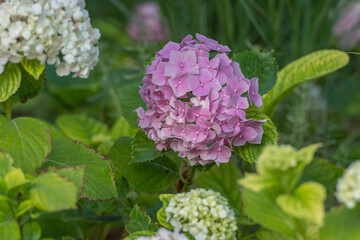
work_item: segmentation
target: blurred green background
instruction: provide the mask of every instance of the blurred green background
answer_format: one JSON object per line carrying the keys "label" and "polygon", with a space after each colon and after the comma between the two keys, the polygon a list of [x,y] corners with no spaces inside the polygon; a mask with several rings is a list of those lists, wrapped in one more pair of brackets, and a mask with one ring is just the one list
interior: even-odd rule
{"label": "blurred green background", "polygon": [[[14,116],[34,116],[53,122],[57,116],[67,113],[82,113],[112,125],[121,114],[118,93],[127,84],[140,84],[147,63],[154,55],[154,51],[159,51],[166,42],[170,40],[178,42],[188,34],[200,33],[215,39],[231,48],[233,53],[245,50],[266,51],[275,50],[279,70],[289,62],[316,50],[330,48],[339,48],[339,38],[335,36],[332,29],[351,2],[334,0],[171,0],[162,0],[154,1],[160,6],[163,28],[169,28],[169,37],[160,42],[137,42],[129,36],[127,30],[137,6],[145,1],[138,0],[86,0],[87,8],[90,14],[93,26],[100,29],[102,36],[100,40],[100,61],[88,79],[59,78],[51,67],[47,68],[47,79],[46,86],[38,97],[25,104],[16,105]],[[306,83],[296,88],[292,94],[283,101],[277,110],[273,120],[279,131],[282,143],[300,147],[311,143],[320,142],[325,144],[319,154],[333,163],[344,167],[360,157],[360,85],[358,81],[360,70],[360,55],[351,54],[351,60],[349,65],[337,72],[313,82]],[[360,50],[360,43],[354,46],[341,46],[342,50],[355,52]],[[360,29],[360,22],[356,25]]]}

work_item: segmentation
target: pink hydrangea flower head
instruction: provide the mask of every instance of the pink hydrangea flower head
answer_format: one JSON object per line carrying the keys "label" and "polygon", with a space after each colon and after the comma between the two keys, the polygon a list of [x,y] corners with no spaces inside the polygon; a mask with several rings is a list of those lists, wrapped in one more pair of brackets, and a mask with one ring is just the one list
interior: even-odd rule
{"label": "pink hydrangea flower head", "polygon": [[169,27],[162,22],[160,8],[158,4],[154,2],[144,2],[136,7],[135,11],[127,28],[127,33],[128,31],[129,36],[137,42],[146,43],[160,42],[169,39],[170,33]]}
{"label": "pink hydrangea flower head", "polygon": [[155,58],[147,68],[139,92],[146,105],[146,110],[140,108],[136,109],[139,119],[139,125],[149,138],[157,144],[157,149],[166,151],[171,149],[177,152],[179,157],[188,159],[191,164],[226,163],[231,156],[233,146],[242,146],[247,142],[251,144],[260,144],[263,133],[262,126],[266,120],[259,120],[246,119],[246,110],[251,103],[258,107],[262,105],[261,98],[258,92],[259,87],[256,77],[250,80],[245,78],[238,63],[232,61],[227,55],[230,49],[207,37],[197,34],[198,41],[189,35],[180,43],[169,42],[156,54]]}

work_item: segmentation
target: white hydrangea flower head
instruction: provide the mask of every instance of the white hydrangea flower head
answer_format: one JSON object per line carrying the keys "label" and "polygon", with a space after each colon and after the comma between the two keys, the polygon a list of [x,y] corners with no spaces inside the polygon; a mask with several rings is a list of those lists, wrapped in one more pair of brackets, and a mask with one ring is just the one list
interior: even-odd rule
{"label": "white hydrangea flower head", "polygon": [[92,28],[88,12],[85,8],[85,0],[7,0],[2,3],[0,1],[0,75],[3,70],[3,66],[9,61],[17,64],[24,57],[30,60],[37,59],[43,64],[47,63],[56,66],[56,71],[59,76],[69,75],[72,71],[74,77],[78,77],[86,78],[97,63],[99,56],[99,49],[96,45],[100,37],[99,30]]}
{"label": "white hydrangea flower head", "polygon": [[360,160],[357,160],[348,167],[345,171],[342,177],[338,179],[337,186],[337,192],[335,193],[337,200],[341,203],[345,204],[347,208],[351,209],[355,207],[358,202],[360,202]]}
{"label": "white hydrangea flower head", "polygon": [[164,228],[161,228],[157,231],[156,236],[145,236],[137,238],[135,239],[138,240],[188,240],[188,239],[185,234],[174,231],[174,232]]}
{"label": "white hydrangea flower head", "polygon": [[257,169],[259,173],[263,173],[269,170],[277,170],[286,171],[286,170],[296,166],[298,164],[299,160],[297,157],[297,150],[294,148],[288,145],[283,145],[279,146],[275,145],[269,145],[264,148],[264,149],[258,159],[257,165]]}
{"label": "white hydrangea flower head", "polygon": [[193,236],[197,240],[228,240],[235,239],[235,235],[237,228],[236,220],[234,215],[234,211],[229,207],[227,200],[218,193],[211,190],[199,189],[194,189],[189,192],[177,194],[171,198],[169,204],[165,210],[167,221],[173,226],[176,231],[180,231],[187,232]]}

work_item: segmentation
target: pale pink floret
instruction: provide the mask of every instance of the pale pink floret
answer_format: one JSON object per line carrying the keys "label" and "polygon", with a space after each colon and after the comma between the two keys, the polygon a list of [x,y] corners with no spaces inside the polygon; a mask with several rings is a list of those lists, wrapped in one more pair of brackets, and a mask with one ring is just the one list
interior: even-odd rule
{"label": "pale pink floret", "polygon": [[[187,158],[191,164],[226,163],[231,156],[232,146],[242,146],[247,142],[253,144],[260,144],[263,133],[262,125],[266,121],[246,120],[245,110],[249,107],[249,103],[258,106],[262,104],[261,97],[258,93],[258,79],[247,80],[242,73],[238,63],[232,61],[225,53],[231,50],[216,41],[197,34],[199,41],[194,40],[190,34],[180,43],[169,42],[156,55],[150,66],[147,67],[146,74],[142,81],[143,85],[139,92],[142,98],[146,103],[147,111],[140,107],[136,111],[139,117],[139,125],[151,140],[157,144],[157,149],[166,151],[171,149],[177,152],[179,157]],[[215,50],[216,54],[213,58],[209,58],[211,50]]]}

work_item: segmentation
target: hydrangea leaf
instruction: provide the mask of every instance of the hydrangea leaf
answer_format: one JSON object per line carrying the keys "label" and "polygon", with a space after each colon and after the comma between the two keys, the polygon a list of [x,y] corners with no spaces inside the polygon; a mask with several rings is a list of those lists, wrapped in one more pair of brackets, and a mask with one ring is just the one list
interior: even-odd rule
{"label": "hydrangea leaf", "polygon": [[25,178],[25,176],[21,169],[17,168],[18,169],[13,169],[12,171],[8,172],[4,179],[7,185],[7,189],[10,190],[23,184],[27,182],[27,181]]}
{"label": "hydrangea leaf", "polygon": [[109,129],[106,125],[92,118],[88,117],[78,114],[69,114],[67,115],[62,115],[56,119],[56,124],[65,137],[80,141],[86,144],[91,146],[96,145],[106,140],[110,140],[111,138]]}
{"label": "hydrangea leaf", "polygon": [[116,140],[108,155],[114,165],[115,171],[118,176],[124,175],[132,186],[139,191],[144,191],[144,192],[164,190],[174,185],[174,184],[179,177],[179,171],[177,165],[171,160],[165,156],[157,158],[151,161],[129,164],[131,160],[131,138],[127,137],[122,137]]}
{"label": "hydrangea leaf", "polygon": [[29,73],[20,65],[19,67],[21,71],[21,82],[20,86],[16,92],[13,96],[13,102],[17,102],[19,101],[23,103],[24,103],[28,100],[37,96],[40,92],[44,86],[46,81],[45,76],[46,78],[46,73],[47,72],[43,71],[40,76],[36,79]]}
{"label": "hydrangea leaf", "polygon": [[275,200],[279,192],[276,188],[271,188],[265,189],[259,192],[254,192],[249,189],[244,188],[243,195],[245,206],[245,211],[248,216],[256,222],[260,224],[264,227],[268,229],[276,231],[291,239],[296,239],[295,234],[297,226],[295,221],[293,217],[287,214],[277,205]]}
{"label": "hydrangea leaf", "polygon": [[51,173],[40,174],[37,178],[33,180],[33,185],[30,192],[31,199],[35,207],[41,210],[46,211],[58,211],[68,209],[72,209],[76,208],[77,194],[77,189],[75,184],[67,179],[62,177],[58,174],[49,172]]}
{"label": "hydrangea leaf", "polygon": [[0,102],[4,102],[5,101],[12,95],[17,91],[20,86],[21,80],[21,72],[18,66],[12,63],[7,63],[3,71],[0,75]]}
{"label": "hydrangea leaf", "polygon": [[39,225],[36,221],[31,220],[26,222],[25,223],[22,229],[23,240],[39,240],[41,237],[41,229]]}
{"label": "hydrangea leaf", "polygon": [[85,186],[84,191],[81,197],[91,200],[103,200],[115,198],[117,197],[117,192],[114,179],[114,175],[111,164],[108,160],[91,148],[81,143],[67,139],[60,139],[53,142],[53,150],[49,157],[47,162],[44,167],[48,167],[52,166],[59,167],[79,167],[86,166],[85,171]]}
{"label": "hydrangea leaf", "polygon": [[21,63],[25,70],[30,74],[37,80],[38,80],[44,71],[45,69],[45,64],[41,65],[39,60],[36,59],[32,60],[28,60],[29,59],[25,58],[26,57],[22,58]]}
{"label": "hydrangea leaf", "polygon": [[0,117],[0,137],[0,149],[9,153],[12,157],[14,161],[14,166],[22,169],[26,173],[30,173],[40,166],[46,159],[52,148],[50,135],[47,126],[39,120],[31,118],[25,117],[16,118],[12,120],[9,120],[4,117]]}
{"label": "hydrangea leaf", "polygon": [[5,177],[7,173],[11,171],[13,167],[12,168],[13,161],[12,157],[7,153],[2,151],[0,151],[0,178],[4,178]]}
{"label": "hydrangea leaf", "polygon": [[279,233],[275,231],[271,231],[264,228],[262,228],[256,232],[256,237],[260,240],[288,240],[284,237]]}
{"label": "hydrangea leaf", "polygon": [[269,91],[275,84],[277,76],[278,67],[274,55],[274,51],[267,52],[267,53],[251,51],[244,51],[233,56],[233,60],[239,63],[241,70],[245,77],[249,79],[257,77],[259,81],[259,91],[260,95],[263,95]]}
{"label": "hydrangea leaf", "polygon": [[311,221],[320,226],[323,224],[323,219],[325,214],[323,201],[325,200],[326,196],[326,191],[324,187],[320,184],[315,182],[306,182],[298,187],[292,194],[282,194],[277,197],[276,202],[280,206],[282,210],[293,216],[297,218],[303,218]]}
{"label": "hydrangea leaf", "polygon": [[234,165],[232,161],[230,161],[226,164],[222,164],[218,167],[213,167],[208,171],[196,178],[196,182],[203,188],[210,189],[220,193],[220,194],[228,199],[230,205],[239,213],[242,209],[242,204],[239,200],[241,197],[239,188],[237,184],[237,179],[241,178],[242,175],[238,168]]}
{"label": "hydrangea leaf", "polygon": [[157,150],[156,148],[156,144],[147,137],[144,132],[140,130],[136,134],[132,142],[131,147],[132,151],[131,152],[131,159],[130,163],[138,163],[152,160],[160,156],[162,152]]}
{"label": "hydrangea leaf", "polygon": [[263,113],[259,111],[253,110],[249,110],[246,114],[247,119],[261,120],[266,119],[268,120],[263,124],[263,129],[264,131],[261,142],[260,144],[251,144],[247,143],[243,146],[234,148],[234,152],[244,160],[247,161],[251,163],[255,162],[258,157],[265,146],[269,144],[276,144],[279,139],[279,135],[277,131],[276,127],[269,117]]}
{"label": "hydrangea leaf", "polygon": [[335,71],[345,66],[349,61],[349,56],[345,53],[341,51],[335,50],[320,50],[305,56],[289,64],[279,71],[276,83],[274,87],[263,97],[264,111],[267,115],[271,116],[273,113],[278,103],[282,101],[293,89],[301,83],[310,80],[320,77]]}
{"label": "hydrangea leaf", "polygon": [[312,162],[304,168],[302,176],[300,180],[301,183],[309,181],[315,181],[320,183],[326,188],[328,196],[329,195],[333,195],[333,194],[336,190],[337,179],[343,175],[344,169],[331,164],[326,160],[324,159],[318,158],[314,158]]}
{"label": "hydrangea leaf", "polygon": [[160,224],[164,227],[168,229],[173,230],[174,228],[171,224],[166,221],[166,219],[167,219],[165,210],[169,204],[171,198],[175,196],[174,194],[161,194],[159,197],[163,204],[162,208],[157,212],[157,219]]}
{"label": "hydrangea leaf", "polygon": [[2,238],[3,239],[20,240],[21,236],[20,233],[20,229],[18,224],[16,220],[13,219],[5,214],[1,212],[0,213],[0,235]]}
{"label": "hydrangea leaf", "polygon": [[269,174],[263,174],[261,175],[249,173],[245,175],[245,177],[239,180],[238,183],[244,187],[251,190],[255,192],[258,192],[266,188],[268,188],[274,186],[279,182],[277,180],[273,175]]}
{"label": "hydrangea leaf", "polygon": [[359,226],[360,212],[360,208],[358,207],[354,209],[349,209],[344,206],[337,208],[332,208],[330,212],[326,214],[325,218],[324,225],[320,230],[320,240],[349,240],[360,239],[360,230]]}
{"label": "hydrangea leaf", "polygon": [[138,231],[140,232],[136,232],[131,234],[125,238],[123,239],[126,240],[135,240],[139,238],[139,237],[148,236],[155,236],[156,234],[155,232],[149,231]]}
{"label": "hydrangea leaf", "polygon": [[128,136],[133,138],[137,132],[137,129],[131,127],[130,125],[123,116],[122,116],[118,118],[113,126],[112,125],[111,132],[112,138],[115,139],[124,136]]}
{"label": "hydrangea leaf", "polygon": [[125,225],[125,227],[126,231],[130,234],[141,231],[145,231],[156,232],[158,228],[156,224],[152,223],[150,218],[147,214],[147,213],[142,211],[137,205],[135,205],[130,214],[130,222]]}
{"label": "hydrangea leaf", "polygon": [[138,107],[145,107],[145,105],[139,94],[139,89],[138,84],[129,84],[122,87],[118,90],[119,100],[121,112],[132,128],[137,128],[138,126],[137,122],[138,118],[138,117],[135,111]]}
{"label": "hydrangea leaf", "polygon": [[48,171],[56,173],[63,177],[70,180],[71,181],[75,184],[77,188],[77,192],[78,198],[83,194],[85,186],[85,170],[86,166],[79,166],[77,167],[72,167],[54,168],[50,168]]}

